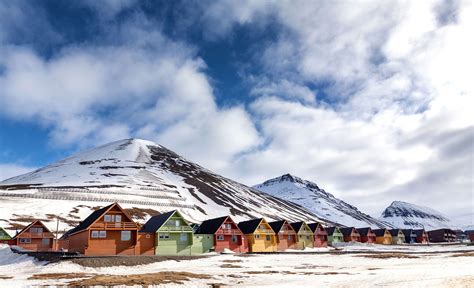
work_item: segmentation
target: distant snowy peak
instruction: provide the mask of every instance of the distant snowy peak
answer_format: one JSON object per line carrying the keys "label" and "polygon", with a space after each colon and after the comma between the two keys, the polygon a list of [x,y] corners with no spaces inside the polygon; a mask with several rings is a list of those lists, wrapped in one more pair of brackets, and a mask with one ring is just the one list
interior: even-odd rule
{"label": "distant snowy peak", "polygon": [[345,202],[322,189],[315,183],[290,174],[284,174],[282,176],[270,179],[260,184],[254,186],[254,188],[279,198],[301,205],[314,213],[320,217],[332,222],[347,226],[364,227],[368,226],[375,227],[388,227],[390,224],[385,223],[359,211],[356,207]]}
{"label": "distant snowy peak", "polygon": [[395,201],[383,211],[380,219],[402,228],[424,228],[428,230],[440,228],[457,228],[457,225],[455,224],[443,214],[433,209],[401,201]]}

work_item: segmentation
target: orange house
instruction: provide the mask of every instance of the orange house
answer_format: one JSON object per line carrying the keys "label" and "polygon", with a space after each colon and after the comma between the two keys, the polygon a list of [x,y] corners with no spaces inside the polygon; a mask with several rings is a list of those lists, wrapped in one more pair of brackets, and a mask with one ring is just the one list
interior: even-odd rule
{"label": "orange house", "polygon": [[24,228],[18,233],[9,241],[10,245],[14,245],[20,247],[25,250],[32,251],[44,252],[49,251],[53,251],[54,239],[54,235],[40,220],[36,220]]}
{"label": "orange house", "polygon": [[137,244],[139,225],[135,223],[129,215],[122,209],[118,203],[114,203],[95,211],[90,215],[76,227],[66,233],[60,240],[68,240],[68,250],[71,252],[77,252],[86,255],[133,255],[140,254]]}

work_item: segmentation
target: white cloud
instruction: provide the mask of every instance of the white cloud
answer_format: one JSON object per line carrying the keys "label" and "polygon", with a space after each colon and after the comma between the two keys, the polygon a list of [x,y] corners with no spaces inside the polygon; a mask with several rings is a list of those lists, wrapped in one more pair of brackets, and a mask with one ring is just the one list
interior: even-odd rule
{"label": "white cloud", "polygon": [[[270,12],[283,28],[275,43],[271,43],[254,59],[261,59],[265,71],[260,77],[251,75],[254,94],[263,96],[252,104],[252,110],[266,144],[261,149],[245,154],[240,160],[227,168],[226,173],[251,184],[288,172],[316,181],[322,186],[368,211],[376,214],[393,200],[407,200],[431,206],[450,215],[451,209],[471,211],[474,203],[461,199],[473,199],[472,142],[473,119],[472,114],[474,88],[469,78],[473,73],[473,40],[468,35],[473,34],[472,5],[469,1],[461,1],[452,7],[444,8],[440,1],[405,2],[395,1],[382,5],[378,2],[351,3],[347,2],[278,1],[270,3],[270,7],[252,7]],[[292,100],[302,100],[302,96],[281,86],[281,82],[297,79],[302,83],[324,83],[322,101],[336,104],[321,106]],[[255,17],[260,11],[246,14],[255,16],[242,21],[236,16],[226,17],[226,22],[233,18],[234,26],[260,20]],[[443,157],[445,146],[460,148],[464,152]],[[460,135],[459,144],[451,144],[447,138]]]}
{"label": "white cloud", "polygon": [[36,168],[19,165],[11,163],[0,163],[0,181],[19,175],[29,172],[35,169]]}

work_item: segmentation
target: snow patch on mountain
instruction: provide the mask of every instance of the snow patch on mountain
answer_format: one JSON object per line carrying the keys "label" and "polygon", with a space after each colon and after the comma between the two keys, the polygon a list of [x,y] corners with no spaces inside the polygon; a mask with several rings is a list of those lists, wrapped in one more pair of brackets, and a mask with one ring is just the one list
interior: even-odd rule
{"label": "snow patch on mountain", "polygon": [[335,197],[319,187],[314,183],[289,174],[286,174],[266,181],[253,187],[268,194],[300,205],[311,211],[319,217],[335,223],[341,224],[345,226],[364,227],[390,227],[390,224],[381,221],[359,211],[356,207],[345,202]]}
{"label": "snow patch on mountain", "polygon": [[388,222],[400,228],[423,228],[427,230],[431,230],[441,228],[446,228],[459,229],[460,227],[443,214],[431,208],[417,205],[401,201],[394,201],[383,211],[380,220]]}

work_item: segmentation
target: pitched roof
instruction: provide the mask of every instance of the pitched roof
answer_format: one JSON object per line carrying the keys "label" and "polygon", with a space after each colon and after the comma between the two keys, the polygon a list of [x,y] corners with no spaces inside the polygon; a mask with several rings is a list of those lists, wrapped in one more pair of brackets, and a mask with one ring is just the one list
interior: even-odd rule
{"label": "pitched roof", "polygon": [[45,228],[47,232],[52,233],[42,222],[43,221],[38,220],[34,220],[34,221],[25,227],[12,238],[13,239],[15,239],[27,230],[34,225],[38,223],[43,226],[44,230]]}
{"label": "pitched roof", "polygon": [[418,236],[416,237],[420,237],[425,233],[427,232],[423,229],[416,229],[412,231]]}
{"label": "pitched roof", "polygon": [[410,229],[402,229],[402,231],[404,235],[406,238],[416,236],[416,233],[415,235],[414,230]]}
{"label": "pitched roof", "polygon": [[357,228],[357,230],[361,236],[367,236],[369,232],[370,231],[374,232],[373,231],[370,227],[365,227],[363,228]]}
{"label": "pitched roof", "polygon": [[215,234],[223,224],[228,217],[229,216],[225,216],[221,217],[207,220],[203,222],[199,225],[199,227],[195,233],[198,234]]}
{"label": "pitched roof", "polygon": [[389,229],[390,234],[393,236],[398,236],[398,234],[401,229]]}
{"label": "pitched roof", "polygon": [[259,219],[254,219],[238,223],[239,230],[240,229],[243,233],[244,234],[250,234],[255,232],[259,225],[263,220],[263,218],[257,218]]}
{"label": "pitched roof", "polygon": [[376,229],[372,230],[378,238],[379,237],[384,236],[387,229]]}
{"label": "pitched roof", "polygon": [[11,238],[11,237],[8,232],[1,227],[0,226],[0,231],[2,231],[5,235],[6,237]]}
{"label": "pitched roof", "polygon": [[304,223],[303,221],[299,221],[299,222],[290,223],[290,224],[295,231],[298,232],[299,232]]}
{"label": "pitched roof", "polygon": [[275,233],[279,233],[283,226],[286,221],[284,220],[278,220],[280,221],[275,221],[267,223],[271,226],[271,227]]}
{"label": "pitched roof", "polygon": [[153,233],[159,230],[167,221],[167,220],[173,216],[173,214],[177,212],[177,210],[174,210],[169,212],[151,217],[143,226],[139,232]]}
{"label": "pitched roof", "polygon": [[72,229],[67,231],[62,238],[80,231],[85,230],[88,228],[97,220],[111,208],[118,203],[113,203],[109,205],[99,209],[93,212],[85,219],[79,223],[79,225]]}
{"label": "pitched roof", "polygon": [[340,232],[340,229],[338,227],[332,226],[333,227],[329,227],[325,228],[328,235],[328,236],[332,236],[336,230],[337,228]]}
{"label": "pitched roof", "polygon": [[343,227],[345,228],[340,228],[341,233],[345,236],[347,236],[351,235],[351,234],[353,230],[358,231],[353,227]]}
{"label": "pitched roof", "polygon": [[321,224],[316,222],[314,223],[307,224],[310,229],[314,234],[318,226],[319,225]]}

